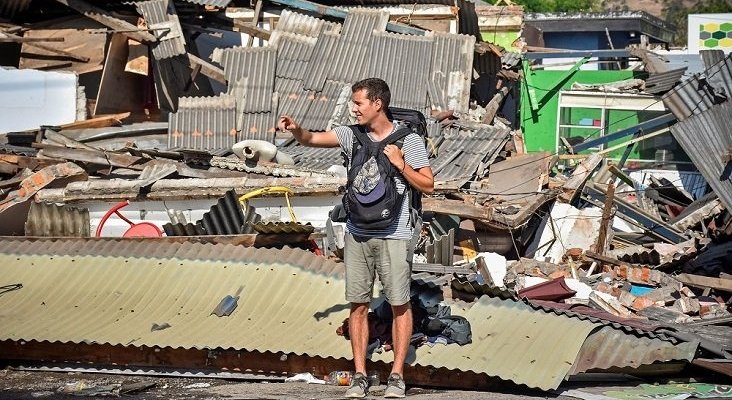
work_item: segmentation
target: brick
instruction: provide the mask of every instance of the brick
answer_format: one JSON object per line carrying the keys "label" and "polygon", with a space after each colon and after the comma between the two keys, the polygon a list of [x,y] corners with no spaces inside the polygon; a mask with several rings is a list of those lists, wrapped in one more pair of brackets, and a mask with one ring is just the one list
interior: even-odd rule
{"label": "brick", "polygon": [[700,305],[698,300],[694,298],[690,298],[685,296],[680,297],[674,304],[675,308],[678,308],[682,313],[690,315],[695,315],[699,313],[700,309]]}
{"label": "brick", "polygon": [[562,278],[569,278],[572,276],[571,275],[568,271],[558,270],[553,272],[549,275],[550,280],[551,279]]}
{"label": "brick", "polygon": [[618,299],[620,303],[627,307],[633,307],[633,305],[636,299],[636,296],[632,295],[631,293],[627,291],[621,290],[619,294]]}
{"label": "brick", "polygon": [[583,253],[583,249],[581,248],[571,248],[566,251],[565,255],[566,257],[576,261],[580,259]]}
{"label": "brick", "polygon": [[636,297],[634,301],[633,300],[632,308],[636,310],[641,310],[651,306],[655,306],[655,302],[645,296],[639,296],[641,297]]}

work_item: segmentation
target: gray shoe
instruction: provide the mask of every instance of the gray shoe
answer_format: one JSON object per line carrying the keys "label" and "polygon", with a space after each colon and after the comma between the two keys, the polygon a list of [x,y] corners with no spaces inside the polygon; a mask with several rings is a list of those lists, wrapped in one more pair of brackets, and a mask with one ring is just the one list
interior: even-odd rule
{"label": "gray shoe", "polygon": [[346,390],[345,397],[348,398],[362,398],[366,397],[369,387],[369,380],[364,374],[360,373],[355,373],[352,379],[350,387]]}
{"label": "gray shoe", "polygon": [[406,397],[406,386],[402,376],[396,373],[393,373],[389,376],[387,385],[384,396],[386,398],[402,398]]}

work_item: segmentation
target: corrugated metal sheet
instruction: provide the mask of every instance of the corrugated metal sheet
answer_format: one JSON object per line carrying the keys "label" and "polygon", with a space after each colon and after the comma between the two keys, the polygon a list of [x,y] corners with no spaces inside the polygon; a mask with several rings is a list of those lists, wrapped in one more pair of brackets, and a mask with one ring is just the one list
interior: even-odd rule
{"label": "corrugated metal sheet", "polygon": [[323,32],[339,33],[341,29],[341,24],[336,23],[317,18],[285,9],[280,15],[275,31],[288,32],[311,37],[316,38]]}
{"label": "corrugated metal sheet", "polygon": [[475,41],[475,37],[467,35],[460,35],[435,32],[428,82],[434,84],[437,91],[435,98],[440,100],[436,105],[433,101],[432,106],[442,110],[450,109],[461,112],[468,112],[469,100]]}
{"label": "corrugated metal sheet", "polygon": [[180,260],[214,262],[219,264],[223,262],[246,263],[270,263],[279,262],[293,265],[312,272],[327,275],[344,276],[345,270],[343,264],[327,258],[315,255],[311,252],[295,248],[271,249],[261,249],[237,245],[188,242],[172,242],[147,238],[60,238],[31,240],[21,237],[16,238],[6,238],[0,242],[0,254],[11,256],[50,256],[51,260],[55,256],[125,258],[129,261],[144,259],[155,260],[156,264],[161,260],[169,260],[178,266]]}
{"label": "corrugated metal sheet", "polygon": [[705,70],[702,74],[696,75],[677,86],[662,97],[664,103],[680,121],[708,110],[714,105],[732,97],[732,53],[718,63]]}
{"label": "corrugated metal sheet", "polygon": [[204,214],[201,220],[196,222],[201,224],[208,235],[221,235],[247,233],[251,233],[252,231],[246,222],[251,222],[246,219],[237,195],[233,190],[228,190],[224,197],[220,198],[215,205],[211,206],[209,211]]}
{"label": "corrugated metal sheet", "polygon": [[439,186],[459,188],[476,175],[483,176],[486,171],[486,166],[492,163],[498,152],[506,143],[510,134],[510,129],[486,125],[478,129],[467,129],[454,126],[443,128],[439,135],[432,133],[435,129],[439,130],[439,124],[433,124],[429,135],[436,141],[438,149],[438,156],[431,161],[432,168]]}
{"label": "corrugated metal sheet", "polygon": [[373,42],[369,59],[379,61],[367,63],[365,59],[363,65],[370,66],[367,75],[380,78],[387,82],[391,91],[391,106],[425,111],[428,99],[426,82],[430,79],[429,72],[432,58],[433,42],[433,37],[407,35],[384,32],[373,32]]}
{"label": "corrugated metal sheet", "polygon": [[32,0],[5,0],[0,3],[0,15],[6,17],[11,18],[17,13],[27,10],[30,5]]}
{"label": "corrugated metal sheet", "polygon": [[241,122],[237,124],[240,128],[240,130],[237,141],[252,139],[257,140],[263,140],[269,142],[273,142],[276,131],[277,115],[273,112],[266,112],[264,113],[244,113],[240,114],[239,118]]}
{"label": "corrugated metal sheet", "polygon": [[316,148],[303,146],[296,142],[294,142],[280,148],[284,152],[292,156],[296,165],[310,168],[323,170],[335,165],[343,165],[344,159],[340,148]]}
{"label": "corrugated metal sheet", "polygon": [[276,88],[278,95],[278,115],[289,115],[295,119],[302,127],[314,131],[326,131],[329,127],[329,123],[333,116],[334,110],[339,96],[345,85],[341,83],[332,81],[326,81],[322,91],[318,92],[310,91],[304,89],[304,81],[280,78],[276,78]]}
{"label": "corrugated metal sheet", "polygon": [[221,62],[228,85],[228,93],[236,96],[238,110],[242,113],[274,112],[272,95],[274,91],[274,82],[277,57],[277,49],[273,47],[236,47],[223,49],[221,53]]}
{"label": "corrugated metal sheet", "polygon": [[[113,345],[209,349],[245,349],[249,351],[306,354],[313,357],[347,359],[351,357],[350,342],[336,336],[333,331],[349,313],[343,297],[344,283],[342,278],[317,274],[302,268],[302,264],[319,257],[284,258],[281,251],[255,249],[253,257],[244,257],[238,262],[223,263],[200,260],[178,260],[134,259],[114,257],[27,256],[21,262],[13,255],[0,255],[0,269],[6,281],[22,283],[24,287],[0,297],[0,308],[3,322],[0,326],[0,340],[30,340],[69,343],[108,343]],[[454,370],[469,370],[548,390],[556,387],[563,381],[587,336],[597,325],[583,321],[536,312],[521,304],[485,298],[473,306],[464,316],[471,322],[474,342],[465,346],[424,346],[416,350],[416,364]],[[237,309],[228,317],[216,317],[210,313],[223,296],[235,293],[241,288]],[[151,331],[152,323],[169,323],[168,329]],[[391,362],[392,354],[374,355],[377,361]]]}
{"label": "corrugated metal sheet", "polygon": [[318,38],[275,30],[272,34],[269,45],[277,47],[277,62],[275,74],[277,78],[285,78],[303,81],[308,69],[307,69]]}
{"label": "corrugated metal sheet", "polygon": [[25,235],[29,236],[86,237],[90,237],[90,223],[89,210],[85,208],[80,208],[51,204],[31,202],[29,214],[25,224]]}
{"label": "corrugated metal sheet", "polygon": [[[728,210],[732,209],[732,164],[724,158],[732,147],[732,99],[722,104],[713,106],[676,124],[671,127],[671,132]],[[732,69],[730,69],[730,85],[726,92],[732,96]],[[727,57],[724,62],[732,68],[732,57]]]}
{"label": "corrugated metal sheet", "polygon": [[723,50],[699,50],[699,54],[702,59],[705,68],[710,68],[714,65],[720,62],[725,58],[725,54]]}
{"label": "corrugated metal sheet", "polygon": [[627,367],[634,368],[659,362],[678,360],[690,361],[694,358],[699,342],[684,342],[676,344],[657,339],[630,336],[609,326],[605,326],[599,330],[590,334],[583,344],[569,374],[573,375],[591,370],[602,370],[617,367]]}
{"label": "corrugated metal sheet", "polygon": [[228,6],[231,1],[232,0],[184,0],[184,1],[191,3],[203,5],[207,5],[222,8]]}
{"label": "corrugated metal sheet", "polygon": [[293,222],[250,222],[249,224],[252,229],[261,234],[291,234],[295,233],[302,234],[308,234],[314,232],[314,228],[310,223],[304,224]]}
{"label": "corrugated metal sheet", "polygon": [[[361,9],[350,10],[345,20],[340,35],[325,32],[319,36],[308,69],[310,73],[305,80],[305,89],[318,91],[322,90],[326,80],[331,80],[352,83],[370,76],[370,69],[374,66],[368,61],[374,59],[370,53],[374,39],[373,31],[384,32],[388,21],[388,13],[380,11]],[[384,63],[384,58],[379,60]]]}
{"label": "corrugated metal sheet", "polygon": [[280,177],[312,177],[321,178],[332,177],[334,174],[322,170],[305,167],[275,164],[265,164],[253,166],[249,166],[246,161],[234,158],[214,157],[209,160],[209,164],[216,167],[247,172],[252,174],[256,174]]}
{"label": "corrugated metal sheet", "polygon": [[229,148],[238,141],[243,140],[237,129],[236,99],[230,95],[223,94],[215,97],[180,97],[178,111],[169,115],[168,142],[168,148],[207,149],[214,149]]}
{"label": "corrugated metal sheet", "polygon": [[145,18],[149,29],[161,28],[158,30],[154,30],[153,33],[158,40],[153,44],[152,48],[153,56],[157,59],[165,59],[180,55],[186,54],[185,42],[179,20],[172,1],[170,0],[150,0],[148,1],[135,3],[140,14]]}
{"label": "corrugated metal sheet", "polygon": [[680,82],[687,69],[686,67],[659,73],[652,73],[645,81],[645,91],[656,95],[660,95],[667,92]]}

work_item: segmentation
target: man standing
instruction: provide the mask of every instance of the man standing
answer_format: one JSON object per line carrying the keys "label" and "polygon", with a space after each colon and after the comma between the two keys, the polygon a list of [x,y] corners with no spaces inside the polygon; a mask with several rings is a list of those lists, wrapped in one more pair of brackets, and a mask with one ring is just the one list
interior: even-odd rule
{"label": "man standing", "polygon": [[[376,273],[379,278],[393,313],[392,335],[393,339],[394,360],[385,395],[388,399],[405,397],[405,384],[403,378],[403,368],[412,333],[412,313],[410,303],[411,259],[415,216],[410,207],[411,192],[432,193],[434,181],[423,139],[417,134],[405,131],[405,125],[399,121],[390,121],[387,114],[391,93],[386,82],[377,78],[369,78],[352,85],[352,110],[356,117],[358,126],[340,126],[324,133],[312,133],[302,128],[288,116],[280,117],[277,128],[290,131],[302,145],[316,147],[341,147],[347,156],[349,175],[345,204],[347,215],[345,247],[346,283],[346,299],[351,303],[349,330],[356,373],[345,397],[361,398],[367,396],[369,383],[366,374],[366,354],[369,332],[367,318]],[[396,204],[392,213],[388,207],[389,201],[384,200],[393,190]],[[374,218],[369,210],[380,207]]]}

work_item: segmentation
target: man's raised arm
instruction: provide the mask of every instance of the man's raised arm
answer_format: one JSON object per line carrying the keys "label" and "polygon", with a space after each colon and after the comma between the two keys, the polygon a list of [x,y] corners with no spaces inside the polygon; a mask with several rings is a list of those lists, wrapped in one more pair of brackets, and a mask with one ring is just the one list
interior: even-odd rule
{"label": "man's raised arm", "polygon": [[333,130],[319,133],[314,133],[307,130],[298,125],[291,117],[284,115],[279,118],[277,125],[278,129],[290,131],[298,142],[305,146],[314,147],[321,147],[325,148],[330,147],[337,147],[340,145],[336,134]]}

